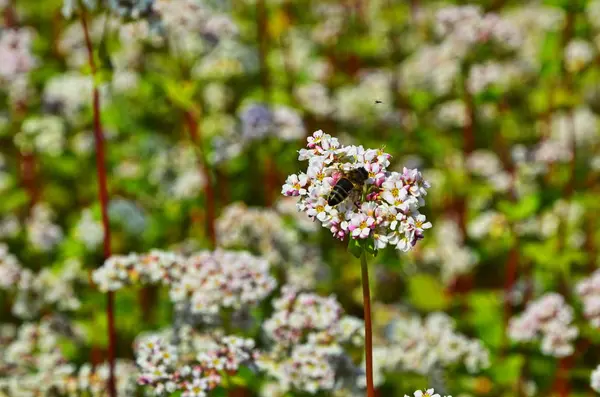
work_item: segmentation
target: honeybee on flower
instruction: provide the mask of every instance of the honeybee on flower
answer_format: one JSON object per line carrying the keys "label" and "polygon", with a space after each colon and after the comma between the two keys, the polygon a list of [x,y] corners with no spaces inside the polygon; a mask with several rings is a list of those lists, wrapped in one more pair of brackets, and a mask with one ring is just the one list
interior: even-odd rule
{"label": "honeybee on flower", "polygon": [[290,175],[282,188],[282,195],[298,197],[297,209],[305,212],[311,219],[320,221],[323,226],[329,229],[336,238],[344,240],[347,236],[359,240],[372,239],[375,249],[381,249],[390,244],[403,251],[409,251],[423,235],[424,231],[432,226],[418,210],[425,204],[424,198],[430,185],[416,169],[404,169],[402,173],[387,171],[391,156],[382,149],[366,149],[362,146],[344,146],[334,137],[319,130],[307,139],[307,148],[299,150],[299,160],[308,160],[307,171]]}

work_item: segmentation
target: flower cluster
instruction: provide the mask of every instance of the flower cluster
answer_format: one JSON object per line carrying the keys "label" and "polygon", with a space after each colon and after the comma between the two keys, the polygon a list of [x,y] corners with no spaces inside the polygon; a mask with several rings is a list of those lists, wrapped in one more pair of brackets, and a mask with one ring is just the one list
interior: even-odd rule
{"label": "flower cluster", "polygon": [[26,223],[26,227],[29,241],[36,249],[44,252],[52,250],[55,247],[63,240],[64,235],[62,229],[57,225],[53,223],[54,213],[50,207],[44,203],[38,203],[33,207],[29,218]]}
{"label": "flower cluster", "polygon": [[469,6],[450,6],[442,8],[436,15],[436,29],[438,34],[446,40],[452,41],[456,49],[460,52],[462,48],[467,49],[474,45],[484,44],[492,41],[501,46],[507,49],[513,50],[517,49],[523,40],[520,30],[508,20],[493,13],[484,14],[478,6],[467,5]]}
{"label": "flower cluster", "polygon": [[198,196],[206,182],[202,174],[198,171],[199,161],[196,153],[192,147],[182,145],[178,145],[163,151],[157,153],[151,164],[151,168],[149,177],[151,182],[159,187],[159,192],[163,192],[178,199],[191,199]]}
{"label": "flower cluster", "polygon": [[3,29],[0,33],[0,57],[3,61],[0,67],[0,84],[5,82],[9,83],[13,80],[29,72],[35,66],[36,61],[31,52],[32,40],[32,35],[30,30],[26,29]]}
{"label": "flower cluster", "polygon": [[579,282],[576,287],[576,291],[583,302],[583,306],[584,314],[594,328],[600,328],[600,270],[596,270],[593,274]]}
{"label": "flower cluster", "polygon": [[169,252],[154,250],[147,254],[130,254],[126,256],[113,256],[106,260],[103,266],[92,273],[93,280],[102,291],[116,290],[131,284],[154,284],[161,283],[170,287],[170,298],[177,303],[190,302],[192,312],[202,314],[216,314],[220,308],[240,309],[242,306],[255,304],[267,297],[276,285],[276,281],[269,273],[269,262],[263,259],[242,251],[228,251],[219,249],[213,252],[206,251],[197,253],[189,257],[185,257]]}
{"label": "flower cluster", "polygon": [[[337,382],[339,374],[347,359],[341,344],[349,342],[358,345],[362,343],[363,333],[362,321],[354,318],[342,316],[342,308],[334,296],[324,297],[311,293],[303,293],[290,286],[283,286],[282,296],[273,302],[275,313],[263,325],[263,330],[268,338],[275,343],[269,351],[261,354],[257,361],[258,367],[277,380],[279,388],[283,391],[292,389],[312,393],[319,391],[332,391],[338,386]],[[356,376],[356,371],[349,375]]]}
{"label": "flower cluster", "polygon": [[592,373],[590,379],[590,385],[593,390],[599,393],[600,393],[600,364]]}
{"label": "flower cluster", "polygon": [[[413,393],[414,397],[440,397],[440,393],[435,393],[435,390],[432,388],[425,390],[418,390]],[[453,397],[449,395],[447,396],[443,396],[446,397]],[[403,396],[406,397],[410,397],[407,395]]]}
{"label": "flower cluster", "polygon": [[579,332],[576,326],[572,325],[573,317],[573,309],[567,304],[562,296],[556,293],[548,293],[537,300],[533,302],[529,303],[524,313],[519,316],[512,318],[509,325],[509,335],[512,340],[519,342],[528,342],[536,340],[540,336],[542,337],[541,346],[541,350],[544,354],[557,357],[566,357],[574,352],[573,342],[577,337]]}
{"label": "flower cluster", "polygon": [[212,339],[207,338],[203,340],[203,348],[199,350],[181,348],[169,343],[162,337],[153,335],[142,339],[136,343],[136,362],[140,369],[139,384],[144,385],[152,389],[155,395],[166,395],[180,390],[183,397],[197,397],[206,396],[208,392],[219,386],[223,375],[234,375],[241,366],[251,363],[255,356],[253,340],[232,336],[216,337]]}
{"label": "flower cluster", "polygon": [[423,320],[417,316],[395,319],[390,325],[387,345],[376,346],[374,350],[375,359],[374,361],[376,374],[375,379],[383,380],[383,373],[397,369],[425,375],[433,369],[440,366],[444,368],[462,363],[470,373],[475,373],[490,366],[488,351],[479,340],[469,338],[456,332],[454,321],[447,315],[439,312],[431,314]]}
{"label": "flower cluster", "polygon": [[[12,333],[11,337],[5,339],[0,347],[0,391],[14,396],[43,395],[78,395],[82,393],[95,397],[104,397],[108,395],[107,385],[108,373],[108,367],[106,363],[96,367],[85,364],[79,369],[67,360],[62,350],[66,340],[81,338],[81,334],[77,330],[62,322],[59,318],[48,317],[43,319],[38,323],[25,323]],[[117,390],[120,395],[133,395],[135,388],[135,368],[130,362],[118,360],[116,364],[116,382]],[[57,330],[66,325],[73,337],[69,338]]]}
{"label": "flower cluster", "polygon": [[[283,266],[287,274],[287,282],[302,287],[309,288],[314,286],[317,274],[322,265],[319,248],[304,242],[300,234],[294,228],[289,227],[283,216],[288,210],[282,205],[278,205],[278,211],[266,208],[248,207],[242,203],[234,203],[224,208],[216,223],[217,239],[220,246],[227,248],[248,250],[265,258],[272,264],[278,266]],[[295,203],[287,203],[293,206],[293,215],[298,214]],[[300,221],[306,221],[313,225],[306,217],[302,217]],[[314,231],[314,228],[306,231]]]}
{"label": "flower cluster", "polygon": [[80,308],[80,302],[75,293],[75,284],[82,281],[83,274],[80,263],[76,260],[67,261],[63,266],[60,272],[55,272],[48,268],[42,269],[38,274],[22,266],[17,258],[8,251],[8,247],[4,244],[0,244],[0,290],[5,290],[15,297],[11,308],[13,315],[25,319],[31,318],[40,312],[43,307],[54,306],[61,311],[71,311]]}
{"label": "flower cluster", "polygon": [[[336,139],[320,130],[308,138],[308,148],[299,151],[299,160],[309,160],[308,172],[290,175],[283,186],[282,193],[287,196],[298,196],[298,209],[306,212],[308,216],[321,222],[324,227],[330,229],[335,237],[342,239],[348,236],[354,239],[373,239],[378,250],[390,244],[403,251],[409,251],[423,235],[424,230],[432,226],[418,210],[424,203],[424,197],[427,193],[428,184],[417,170],[404,169],[402,173],[388,171],[390,155],[381,150],[365,149],[361,146],[343,146]],[[348,172],[362,167],[369,174],[362,191],[354,189],[346,199],[336,206],[328,205],[328,199],[336,183]]]}
{"label": "flower cluster", "polygon": [[22,153],[26,154],[34,152],[47,154],[53,156],[59,156],[63,151],[65,144],[65,128],[62,118],[55,116],[44,116],[42,117],[34,117],[26,119],[21,126],[21,131],[15,135],[14,140],[16,145]]}
{"label": "flower cluster", "polygon": [[75,227],[75,237],[84,244],[88,250],[92,250],[99,246],[102,242],[104,237],[104,230],[101,223],[94,219],[93,212],[89,209],[82,210],[81,216]]}
{"label": "flower cluster", "polygon": [[469,273],[478,263],[478,258],[475,252],[465,245],[460,230],[459,225],[453,220],[445,219],[440,221],[440,224],[435,228],[433,244],[424,248],[422,260],[426,263],[436,263],[440,270],[442,281],[447,284],[452,283],[458,276]]}
{"label": "flower cluster", "polygon": [[192,313],[216,314],[220,308],[230,308],[236,310],[246,306],[252,306],[266,298],[276,286],[276,281],[269,273],[269,263],[263,259],[244,252],[218,250],[214,252],[203,252],[192,256],[188,259],[186,276],[173,285],[170,296],[176,302],[188,295],[190,300]]}

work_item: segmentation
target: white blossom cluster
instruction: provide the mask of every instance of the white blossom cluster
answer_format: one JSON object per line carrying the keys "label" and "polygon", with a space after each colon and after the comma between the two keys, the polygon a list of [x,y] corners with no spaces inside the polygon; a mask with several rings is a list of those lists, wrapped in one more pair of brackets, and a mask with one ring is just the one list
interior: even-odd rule
{"label": "white blossom cluster", "polygon": [[[39,323],[25,323],[8,335],[9,329],[4,326],[2,342],[0,346],[0,392],[13,396],[51,395],[64,396],[72,396],[84,394],[95,397],[107,397],[109,392],[106,388],[108,376],[108,365],[105,363],[95,367],[89,364],[85,364],[78,369],[75,364],[69,363],[60,347],[68,336],[56,331],[60,320],[51,317],[42,319]],[[135,382],[136,370],[134,365],[128,361],[116,360],[116,382],[117,390],[120,395],[131,395],[135,390]],[[73,329],[74,339],[79,337],[77,329]]]}
{"label": "white blossom cluster", "polygon": [[75,260],[64,263],[59,273],[48,268],[42,269],[39,273],[35,273],[29,269],[23,267],[17,258],[9,252],[8,247],[4,244],[0,244],[0,289],[8,292],[15,297],[10,311],[17,317],[25,319],[32,318],[44,307],[53,306],[62,311],[70,311],[78,309],[81,303],[75,293],[75,284],[82,281],[82,273],[81,264]]}
{"label": "white blossom cluster", "polygon": [[0,64],[0,83],[10,83],[14,80],[27,74],[36,65],[36,61],[32,53],[32,33],[29,29],[23,28],[21,29],[4,29],[0,31],[0,58],[2,61]]}
{"label": "white blossom cluster", "polygon": [[434,243],[423,248],[422,258],[425,263],[436,264],[440,269],[442,281],[447,284],[451,283],[460,275],[467,274],[478,264],[479,260],[478,256],[472,249],[465,245],[459,226],[456,221],[449,219],[445,219],[440,221],[434,232]]}
{"label": "white blossom cluster", "polygon": [[493,13],[483,13],[479,7],[471,5],[466,6],[447,6],[438,11],[436,18],[436,30],[440,37],[444,39],[452,42],[457,52],[466,51],[475,45],[485,44],[492,41],[503,49],[514,50],[518,48],[522,41],[522,35],[518,27],[505,18]]}
{"label": "white blossom cluster", "polygon": [[47,203],[37,203],[32,209],[29,217],[26,222],[27,237],[31,245],[36,249],[43,252],[48,252],[55,248],[63,239],[64,235],[61,227],[53,223],[54,213]]}
{"label": "white blossom cluster", "polygon": [[[475,373],[490,366],[489,353],[480,341],[476,339],[470,339],[456,331],[456,324],[446,313],[437,312],[428,315],[424,320],[417,316],[396,319],[392,322],[387,336],[388,344],[374,347],[374,379],[383,382],[385,372],[397,370],[412,372],[424,375],[430,372],[434,368],[440,367],[444,368],[463,363],[469,373]],[[364,377],[360,380],[364,383]]]}
{"label": "white blossom cluster", "polygon": [[[212,339],[205,339],[201,350],[187,350],[182,346],[177,346],[168,342],[164,337],[153,335],[144,338],[136,343],[135,351],[137,364],[140,369],[138,383],[151,389],[155,395],[169,395],[177,391],[182,391],[182,397],[200,397],[207,396],[210,391],[220,385],[223,374],[234,375],[241,366],[251,363],[255,359],[254,340],[232,336],[216,337]],[[186,339],[186,343],[192,342]]]}
{"label": "white blossom cluster", "polygon": [[[417,210],[425,203],[424,198],[430,185],[422,177],[419,171],[404,168],[402,173],[387,171],[391,156],[381,150],[365,149],[361,146],[342,146],[337,139],[318,130],[308,140],[308,148],[299,151],[299,160],[309,160],[307,173],[291,174],[282,188],[282,193],[286,196],[298,196],[298,210],[305,211],[310,218],[320,221],[323,227],[330,229],[336,238],[343,239],[348,236],[354,239],[363,239],[372,238],[377,249],[385,248],[389,244],[403,251],[409,251],[423,236],[424,230],[430,228],[432,224]],[[362,191],[354,190],[346,200],[336,206],[328,205],[327,200],[333,188],[346,172],[362,166],[369,174]]]}
{"label": "white blossom cluster", "polygon": [[62,154],[66,141],[65,132],[65,126],[62,119],[56,116],[47,115],[45,116],[27,118],[22,124],[21,131],[16,134],[14,138],[15,144],[21,152],[25,154],[34,152],[46,154],[53,156],[58,156]]}
{"label": "white blossom cluster", "polygon": [[221,307],[237,310],[247,306],[253,306],[267,297],[276,287],[276,280],[269,273],[270,264],[266,260],[242,251],[231,251],[217,250],[213,252],[205,251],[192,256],[187,261],[187,272],[185,277],[172,286],[170,296],[176,302],[189,296],[192,312],[197,313],[216,314]]}
{"label": "white blossom cluster", "polygon": [[99,221],[95,220],[92,212],[89,208],[82,211],[81,216],[75,227],[75,237],[85,245],[88,250],[92,250],[98,247],[102,242],[104,238],[104,230],[102,225]]}
{"label": "white blossom cluster", "polygon": [[[423,390],[418,390],[413,393],[413,397],[441,397],[439,393],[435,393],[434,387],[429,389]],[[450,395],[446,396],[443,397],[453,397]],[[406,397],[410,397],[407,395],[403,396]]]}
{"label": "white blossom cluster", "polygon": [[600,365],[599,365],[592,371],[590,379],[590,387],[595,391],[599,393],[600,393]]}
{"label": "white blossom cluster", "polygon": [[[269,208],[247,207],[244,203],[238,202],[225,207],[216,222],[217,241],[224,248],[248,250],[265,258],[273,265],[282,266],[286,270],[287,282],[304,288],[312,288],[316,282],[317,272],[323,268],[318,248],[304,242],[301,236],[295,228],[290,227],[282,215],[292,210],[284,207],[283,203],[278,202],[277,211]],[[314,223],[310,222],[306,217],[302,216],[297,222],[309,222],[304,229],[310,232],[314,231]],[[298,214],[294,199],[292,203],[287,201],[286,206],[293,206],[293,216]]]}
{"label": "white blossom cluster", "polygon": [[596,328],[600,328],[600,270],[597,270],[586,278],[580,281],[576,286],[576,290],[577,294],[583,302],[583,309],[585,317],[589,320],[592,326]]}
{"label": "white blossom cluster", "polygon": [[564,50],[564,60],[566,69],[572,73],[577,73],[584,69],[594,58],[594,50],[591,44],[585,40],[575,39],[568,43]]}
{"label": "white blossom cluster", "polygon": [[[44,87],[43,100],[46,105],[59,109],[68,121],[76,123],[81,121],[81,112],[91,105],[92,94],[94,83],[91,77],[74,71],[70,71],[63,74],[57,75],[48,80]],[[101,103],[105,104],[108,100],[108,96],[105,85],[100,87]]]}
{"label": "white blossom cluster", "polygon": [[509,325],[509,337],[516,342],[532,342],[538,340],[541,336],[541,350],[543,354],[558,357],[566,357],[573,353],[574,349],[573,343],[579,333],[578,328],[572,324],[574,314],[572,308],[567,304],[562,296],[556,293],[548,293],[535,301],[529,303],[524,313],[511,319]]}
{"label": "white blossom cluster", "polygon": [[206,182],[204,177],[200,171],[201,164],[193,147],[184,145],[178,145],[166,150],[159,152],[152,161],[149,177],[150,182],[160,187],[160,192],[167,192],[169,197],[173,196],[178,199],[191,199],[197,197],[204,187]]}
{"label": "white blossom cluster", "polygon": [[216,314],[220,308],[230,308],[236,310],[248,305],[254,305],[267,297],[276,286],[276,281],[269,273],[269,263],[264,259],[242,251],[228,251],[219,249],[213,252],[207,251],[199,252],[189,257],[185,257],[169,252],[154,250],[147,254],[130,254],[126,256],[113,256],[107,259],[102,267],[94,271],[92,278],[101,291],[116,290],[132,284],[152,284],[161,283],[170,287],[170,296],[174,303],[191,303],[192,312],[202,314]]}
{"label": "white blossom cluster", "polygon": [[506,192],[511,186],[511,177],[510,173],[506,172],[497,154],[491,151],[482,149],[478,149],[469,154],[466,160],[466,167],[472,175],[485,179],[495,192]]}
{"label": "white blossom cluster", "polygon": [[295,287],[286,286],[282,287],[282,296],[273,302],[275,312],[263,325],[263,330],[270,341],[274,343],[269,351],[262,353],[257,360],[258,367],[276,380],[281,391],[297,390],[314,394],[319,391],[333,392],[339,385],[339,366],[347,359],[342,344],[349,343],[360,346],[364,337],[362,321],[352,317],[343,316],[341,306],[333,296],[323,297],[312,293],[300,292]]}

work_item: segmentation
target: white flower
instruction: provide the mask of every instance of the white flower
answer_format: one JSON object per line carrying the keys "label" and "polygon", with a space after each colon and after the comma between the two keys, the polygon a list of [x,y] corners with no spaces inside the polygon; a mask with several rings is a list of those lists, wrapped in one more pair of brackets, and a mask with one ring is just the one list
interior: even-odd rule
{"label": "white flower", "polygon": [[297,174],[299,175],[293,174],[288,177],[285,183],[282,188],[282,193],[286,196],[291,196],[306,195],[308,191],[304,188],[308,182],[308,176],[303,173]]}
{"label": "white flower", "polygon": [[363,239],[368,237],[375,222],[375,219],[364,214],[360,213],[361,214],[355,214],[351,219],[348,228],[350,230],[353,237]]}
{"label": "white flower", "polygon": [[[377,249],[381,249],[390,244],[403,251],[409,251],[423,235],[423,231],[432,226],[418,210],[425,203],[424,198],[430,185],[422,177],[418,170],[404,168],[402,173],[387,171],[391,156],[380,149],[366,149],[361,146],[344,146],[335,138],[319,130],[307,139],[307,148],[299,151],[299,160],[308,160],[307,172],[289,176],[282,188],[282,194],[288,196],[299,196],[297,207],[300,211],[305,211],[309,217],[321,222],[322,226],[328,228],[336,238],[343,239],[348,236],[355,239],[374,238]],[[366,178],[361,189],[352,189],[341,202],[333,206],[327,204],[335,185],[343,178],[361,168]]]}

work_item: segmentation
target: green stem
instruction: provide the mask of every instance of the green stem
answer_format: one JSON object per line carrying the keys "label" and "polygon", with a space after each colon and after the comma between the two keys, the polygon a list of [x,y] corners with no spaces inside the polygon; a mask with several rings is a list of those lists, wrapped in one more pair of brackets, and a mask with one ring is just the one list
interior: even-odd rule
{"label": "green stem", "polygon": [[362,288],[363,292],[364,317],[365,325],[365,352],[366,370],[367,392],[367,397],[375,397],[375,392],[373,382],[373,360],[372,337],[371,306],[368,268],[365,249],[362,251],[361,258]]}

